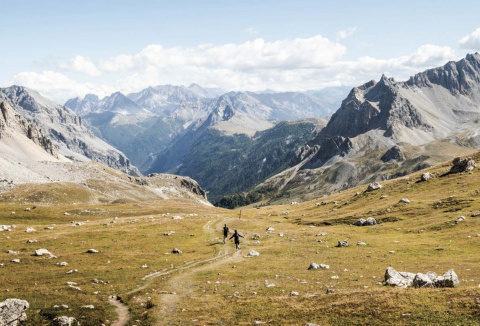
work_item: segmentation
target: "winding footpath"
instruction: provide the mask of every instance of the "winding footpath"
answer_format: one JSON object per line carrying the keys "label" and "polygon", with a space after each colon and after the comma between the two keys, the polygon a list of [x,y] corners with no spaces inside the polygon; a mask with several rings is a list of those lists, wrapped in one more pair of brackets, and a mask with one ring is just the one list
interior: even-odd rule
{"label": "winding footpath", "polygon": [[[135,294],[149,287],[155,278],[172,274],[173,275],[169,281],[169,286],[175,290],[175,296],[168,296],[168,300],[165,296],[161,299],[162,304],[161,307],[160,316],[165,316],[174,310],[178,303],[180,297],[190,295],[192,291],[190,285],[191,284],[190,277],[199,272],[216,268],[222,265],[240,258],[240,252],[229,253],[233,250],[229,246],[225,246],[215,257],[197,261],[191,261],[171,270],[165,270],[146,275],[140,280],[148,282],[128,292],[127,295]],[[127,324],[130,319],[129,307],[121,301],[119,297],[115,296],[110,296],[109,301],[115,308],[119,318],[111,325],[116,326],[123,326]],[[214,228],[211,227],[215,220],[208,221],[202,228],[205,233],[220,232],[226,219],[218,220]],[[182,273],[179,275],[174,275],[178,273]]]}

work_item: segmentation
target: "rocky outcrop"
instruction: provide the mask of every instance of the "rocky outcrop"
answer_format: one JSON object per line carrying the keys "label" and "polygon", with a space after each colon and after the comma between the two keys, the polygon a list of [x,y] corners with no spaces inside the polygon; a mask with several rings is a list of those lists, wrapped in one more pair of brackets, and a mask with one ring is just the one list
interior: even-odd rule
{"label": "rocky outcrop", "polygon": [[386,163],[386,162],[395,161],[403,161],[406,159],[404,154],[402,153],[401,148],[397,145],[395,145],[385,152],[385,153],[381,158],[382,161]]}
{"label": "rocky outcrop", "polygon": [[25,311],[29,308],[29,303],[24,300],[16,299],[8,299],[3,302],[0,302],[0,326],[16,326],[20,322],[25,321],[27,318]]}
{"label": "rocky outcrop", "polygon": [[452,168],[450,169],[450,173],[454,173],[469,172],[474,170],[477,166],[476,162],[470,157],[466,158],[462,158],[458,157],[453,160],[452,164],[453,164]]}
{"label": "rocky outcrop", "polygon": [[417,274],[406,272],[398,272],[391,267],[387,267],[384,280],[385,284],[397,287],[433,287],[437,288],[450,287],[459,287],[459,280],[456,274],[452,268],[442,276],[437,276],[437,274],[433,272],[427,272],[426,274],[418,273]]}
{"label": "rocky outcrop", "polygon": [[24,135],[31,140],[36,144],[40,146],[48,153],[57,158],[58,158],[58,147],[52,143],[50,139],[44,135],[42,131],[34,124],[29,122],[12,108],[10,105],[5,102],[0,102],[0,139],[5,136],[8,130],[14,130]]}

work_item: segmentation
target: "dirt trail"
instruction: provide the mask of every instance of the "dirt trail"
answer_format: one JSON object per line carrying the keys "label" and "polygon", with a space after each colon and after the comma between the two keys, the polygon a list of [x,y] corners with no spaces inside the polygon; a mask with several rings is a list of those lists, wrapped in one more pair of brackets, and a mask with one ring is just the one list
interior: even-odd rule
{"label": "dirt trail", "polygon": [[109,299],[110,304],[114,305],[115,306],[118,317],[118,319],[111,325],[114,326],[122,326],[126,325],[130,318],[129,309],[129,307],[122,302],[118,297],[114,296],[110,296]]}
{"label": "dirt trail", "polygon": [[[235,260],[241,257],[240,252],[231,253],[234,249],[226,244],[218,253],[215,257],[197,261],[191,261],[184,264],[171,270],[164,270],[147,275],[141,279],[148,282],[128,292],[127,295],[130,295],[142,291],[150,286],[154,279],[163,276],[180,273],[173,276],[168,282],[169,288],[174,289],[170,292],[176,292],[172,295],[164,295],[161,299],[161,307],[160,316],[165,316],[175,309],[177,304],[181,297],[192,294],[191,285],[191,276],[198,272],[216,268],[219,266]],[[111,296],[108,301],[117,308],[118,320],[112,326],[122,326],[126,325],[130,318],[129,310],[128,306],[123,303],[115,296]],[[210,233],[221,232],[223,225],[226,221],[225,219],[210,219],[202,228],[206,234]],[[215,227],[211,226],[216,222]]]}
{"label": "dirt trail", "polygon": [[[191,268],[193,265],[184,268],[185,271],[181,274],[172,276],[168,282],[168,287],[177,295],[172,295],[162,296],[160,299],[161,310],[159,312],[158,319],[165,321],[170,316],[174,316],[178,303],[183,299],[181,298],[192,296],[194,293],[195,284],[192,278],[196,273],[205,271],[215,269],[222,265],[238,260],[241,256],[241,251],[235,252],[233,247],[227,244],[220,251],[216,257],[206,260],[195,265],[202,263],[199,267]],[[204,230],[209,233],[216,232],[220,233],[226,220],[221,220],[216,223],[215,228],[211,228],[214,221],[209,222],[204,226]]]}

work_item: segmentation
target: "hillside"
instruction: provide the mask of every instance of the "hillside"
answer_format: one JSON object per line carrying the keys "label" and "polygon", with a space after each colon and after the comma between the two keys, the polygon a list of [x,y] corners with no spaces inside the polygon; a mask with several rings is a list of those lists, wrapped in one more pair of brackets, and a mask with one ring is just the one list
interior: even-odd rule
{"label": "hillside", "polygon": [[[478,289],[480,278],[477,266],[480,255],[479,185],[480,171],[477,167],[470,173],[448,174],[452,163],[445,163],[408,176],[382,182],[382,189],[368,192],[364,185],[310,202],[243,210],[231,211],[178,201],[146,202],[140,204],[78,204],[63,202],[53,205],[31,202],[5,200],[0,203],[0,214],[7,225],[15,224],[11,231],[3,233],[0,252],[4,280],[0,300],[12,297],[22,298],[30,303],[26,325],[50,323],[55,316],[70,315],[85,324],[112,324],[119,312],[127,311],[120,324],[133,323],[145,325],[223,324],[251,325],[256,322],[287,325],[314,323],[318,325],[375,324],[416,325],[478,325]],[[385,270],[390,266],[399,271],[443,274],[453,268],[460,282],[457,288],[397,288],[383,285]],[[240,252],[235,252],[232,242],[221,242],[221,228],[225,224],[243,234]],[[352,225],[356,220],[373,216],[379,224],[360,227]],[[37,248],[46,248],[58,258],[37,257],[32,255]],[[329,265],[329,269],[307,270],[312,262]],[[421,183],[419,175],[430,171],[432,178]],[[252,250],[258,251],[259,256],[244,258]],[[348,242],[348,247],[336,247],[339,240]],[[28,226],[38,230],[32,233],[23,232]],[[171,254],[173,248],[181,249],[182,254]],[[99,253],[87,254],[89,248],[97,249]],[[181,220],[172,220],[172,215],[182,216]],[[66,194],[73,195],[78,190],[70,189]],[[93,309],[81,308],[85,305],[93,305]],[[112,295],[123,300],[108,299]],[[473,158],[478,161],[480,156],[478,152]],[[31,238],[39,242],[26,243]],[[16,257],[20,263],[10,262]],[[405,197],[410,203],[400,202]],[[76,282],[71,287],[65,282]]]}

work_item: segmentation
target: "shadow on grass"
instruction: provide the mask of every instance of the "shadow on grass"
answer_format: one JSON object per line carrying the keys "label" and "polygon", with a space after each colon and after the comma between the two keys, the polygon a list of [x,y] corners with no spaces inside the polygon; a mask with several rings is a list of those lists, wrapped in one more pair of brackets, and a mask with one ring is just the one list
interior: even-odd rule
{"label": "shadow on grass", "polygon": [[219,244],[223,244],[223,242],[216,242],[214,243],[208,244],[208,246],[213,246]]}

